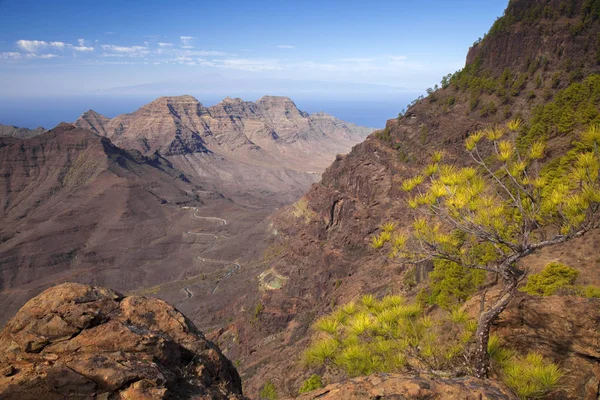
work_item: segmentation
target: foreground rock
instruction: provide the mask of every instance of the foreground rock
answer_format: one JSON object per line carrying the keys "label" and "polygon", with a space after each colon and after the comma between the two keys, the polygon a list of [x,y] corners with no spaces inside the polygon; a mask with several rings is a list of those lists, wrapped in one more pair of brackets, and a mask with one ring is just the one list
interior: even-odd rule
{"label": "foreground rock", "polygon": [[66,283],[49,289],[29,301],[8,323],[0,335],[0,399],[7,399],[79,399],[87,398],[108,399],[157,399],[180,398],[209,399],[243,399],[239,375],[231,363],[195,326],[173,307],[163,301],[135,296],[127,297],[109,289],[71,283]]}
{"label": "foreground rock", "polygon": [[297,400],[335,400],[339,399],[350,400],[395,399],[423,399],[434,400],[438,399],[489,400],[515,399],[517,398],[507,390],[492,381],[484,381],[473,378],[457,379],[448,379],[425,377],[408,377],[390,374],[376,374],[371,376],[352,379],[301,395]]}

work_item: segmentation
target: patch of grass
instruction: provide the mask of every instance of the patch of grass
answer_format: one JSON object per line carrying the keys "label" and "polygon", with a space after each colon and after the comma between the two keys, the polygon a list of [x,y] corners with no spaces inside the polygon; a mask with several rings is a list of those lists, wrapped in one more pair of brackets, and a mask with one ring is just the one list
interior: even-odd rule
{"label": "patch of grass", "polygon": [[548,296],[556,294],[559,290],[565,290],[574,289],[574,283],[580,272],[573,268],[557,262],[549,263],[540,273],[530,275],[524,289],[520,289],[529,294],[543,296]]}
{"label": "patch of grass", "polygon": [[259,395],[261,400],[277,400],[278,397],[277,394],[275,386],[271,381],[267,381],[264,385],[262,389],[260,390]]}
{"label": "patch of grass", "polygon": [[298,392],[300,394],[306,393],[320,388],[324,386],[323,385],[322,379],[319,375],[313,374],[308,378],[304,381]]}

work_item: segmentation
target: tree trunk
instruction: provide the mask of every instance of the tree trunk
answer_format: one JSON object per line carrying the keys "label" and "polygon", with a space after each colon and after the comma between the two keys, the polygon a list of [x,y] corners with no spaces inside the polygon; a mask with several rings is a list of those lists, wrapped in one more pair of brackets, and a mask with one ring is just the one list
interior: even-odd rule
{"label": "tree trunk", "polygon": [[515,296],[518,283],[517,277],[509,273],[504,281],[504,287],[502,293],[489,310],[481,313],[479,317],[477,330],[475,334],[475,350],[472,359],[472,364],[474,368],[474,375],[479,378],[487,378],[490,371],[490,361],[488,351],[487,352],[491,325]]}

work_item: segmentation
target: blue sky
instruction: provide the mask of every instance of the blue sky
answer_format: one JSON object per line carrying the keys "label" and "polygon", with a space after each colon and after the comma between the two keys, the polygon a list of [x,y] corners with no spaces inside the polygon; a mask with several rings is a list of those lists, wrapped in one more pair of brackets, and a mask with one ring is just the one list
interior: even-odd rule
{"label": "blue sky", "polygon": [[507,0],[409,1],[395,0],[352,1],[286,1],[167,1],[5,0],[0,2],[0,89],[6,95],[43,95],[57,93],[78,94],[99,89],[144,84],[177,78],[188,79],[216,73],[226,77],[337,81],[366,83],[421,90],[438,81],[441,76],[462,66],[469,45],[486,31],[506,6]]}
{"label": "blue sky", "polygon": [[[443,75],[461,68],[470,45],[486,32],[507,5],[507,0],[379,0],[229,1],[37,0],[0,0],[0,122],[25,126],[48,125],[74,118],[94,104],[108,114],[130,112],[158,95],[193,94],[206,104],[229,95],[253,101],[266,94],[286,95],[299,100],[309,112],[329,101],[336,110],[345,110],[337,100],[355,99],[354,110],[360,110],[359,103],[372,100],[395,103],[377,119],[381,124],[428,87],[438,83]],[[116,96],[129,96],[130,101],[110,102]],[[359,123],[373,123],[352,117],[357,113],[348,111],[349,118]],[[373,122],[377,110],[373,107]]]}

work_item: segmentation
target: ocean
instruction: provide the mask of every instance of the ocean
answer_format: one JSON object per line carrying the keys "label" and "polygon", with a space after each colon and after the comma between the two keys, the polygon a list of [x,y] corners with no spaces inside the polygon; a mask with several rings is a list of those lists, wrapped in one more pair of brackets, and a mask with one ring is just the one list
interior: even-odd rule
{"label": "ocean", "polygon": [[[157,96],[145,95],[92,95],[86,96],[20,98],[0,98],[0,124],[31,128],[40,126],[49,129],[62,122],[73,122],[85,111],[92,109],[110,118],[120,114],[133,112],[143,105],[153,101]],[[367,97],[349,97],[337,98],[333,96],[324,97],[298,96],[290,96],[300,109],[309,113],[324,112],[334,116],[344,121],[375,128],[384,128],[386,120],[397,117],[398,113],[419,94],[387,94],[380,96],[371,94]],[[221,101],[224,96],[206,95],[194,95],[202,104],[208,107]],[[256,101],[261,96],[254,96],[242,99],[249,101]]]}

